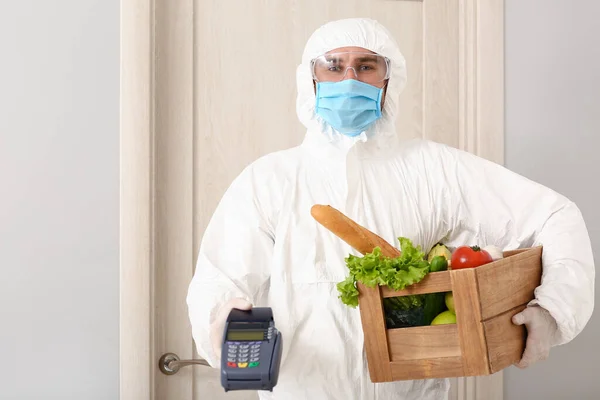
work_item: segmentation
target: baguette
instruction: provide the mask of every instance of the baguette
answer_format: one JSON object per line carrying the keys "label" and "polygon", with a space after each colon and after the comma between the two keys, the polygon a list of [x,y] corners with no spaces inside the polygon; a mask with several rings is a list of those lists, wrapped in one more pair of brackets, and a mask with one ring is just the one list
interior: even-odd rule
{"label": "baguette", "polygon": [[315,220],[352,247],[364,255],[373,251],[375,247],[380,247],[383,256],[395,258],[401,255],[400,250],[396,248],[374,233],[356,223],[338,210],[328,205],[314,205],[311,209],[311,214]]}

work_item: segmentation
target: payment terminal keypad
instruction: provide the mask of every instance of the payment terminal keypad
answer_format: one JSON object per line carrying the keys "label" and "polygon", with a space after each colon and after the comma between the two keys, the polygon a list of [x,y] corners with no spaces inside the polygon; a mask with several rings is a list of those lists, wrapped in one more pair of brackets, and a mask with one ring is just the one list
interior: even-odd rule
{"label": "payment terminal keypad", "polygon": [[249,342],[236,342],[230,341],[226,342],[227,350],[227,366],[231,368],[253,368],[260,365],[260,359],[261,341]]}

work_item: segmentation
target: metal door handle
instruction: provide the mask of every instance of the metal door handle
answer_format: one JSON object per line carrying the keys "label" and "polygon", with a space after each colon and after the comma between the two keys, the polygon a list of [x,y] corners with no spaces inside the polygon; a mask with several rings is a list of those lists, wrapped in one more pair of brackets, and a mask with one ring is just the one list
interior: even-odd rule
{"label": "metal door handle", "polygon": [[165,353],[159,360],[159,368],[162,373],[166,375],[174,375],[183,367],[191,365],[195,365],[210,366],[207,361],[203,359],[181,360],[176,354],[172,353]]}

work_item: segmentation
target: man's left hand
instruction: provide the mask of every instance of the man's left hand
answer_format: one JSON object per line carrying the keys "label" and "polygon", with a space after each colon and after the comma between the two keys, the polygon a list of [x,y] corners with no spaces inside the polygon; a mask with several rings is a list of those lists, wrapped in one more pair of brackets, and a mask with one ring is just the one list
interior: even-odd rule
{"label": "man's left hand", "polygon": [[524,310],[512,317],[512,322],[517,325],[525,325],[527,330],[527,338],[524,352],[520,361],[515,364],[518,368],[524,369],[539,361],[542,361],[548,358],[550,349],[554,342],[558,330],[556,322],[547,310],[539,306],[529,306]]}

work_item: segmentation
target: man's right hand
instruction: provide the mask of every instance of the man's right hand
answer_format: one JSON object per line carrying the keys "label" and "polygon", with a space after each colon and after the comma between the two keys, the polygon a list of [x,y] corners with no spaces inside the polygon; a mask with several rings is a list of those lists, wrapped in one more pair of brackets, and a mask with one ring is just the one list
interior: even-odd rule
{"label": "man's right hand", "polygon": [[233,298],[222,305],[215,319],[210,328],[210,336],[212,343],[214,353],[218,361],[220,362],[222,344],[223,336],[226,320],[232,309],[249,310],[252,308],[252,304],[245,299],[241,298]]}

